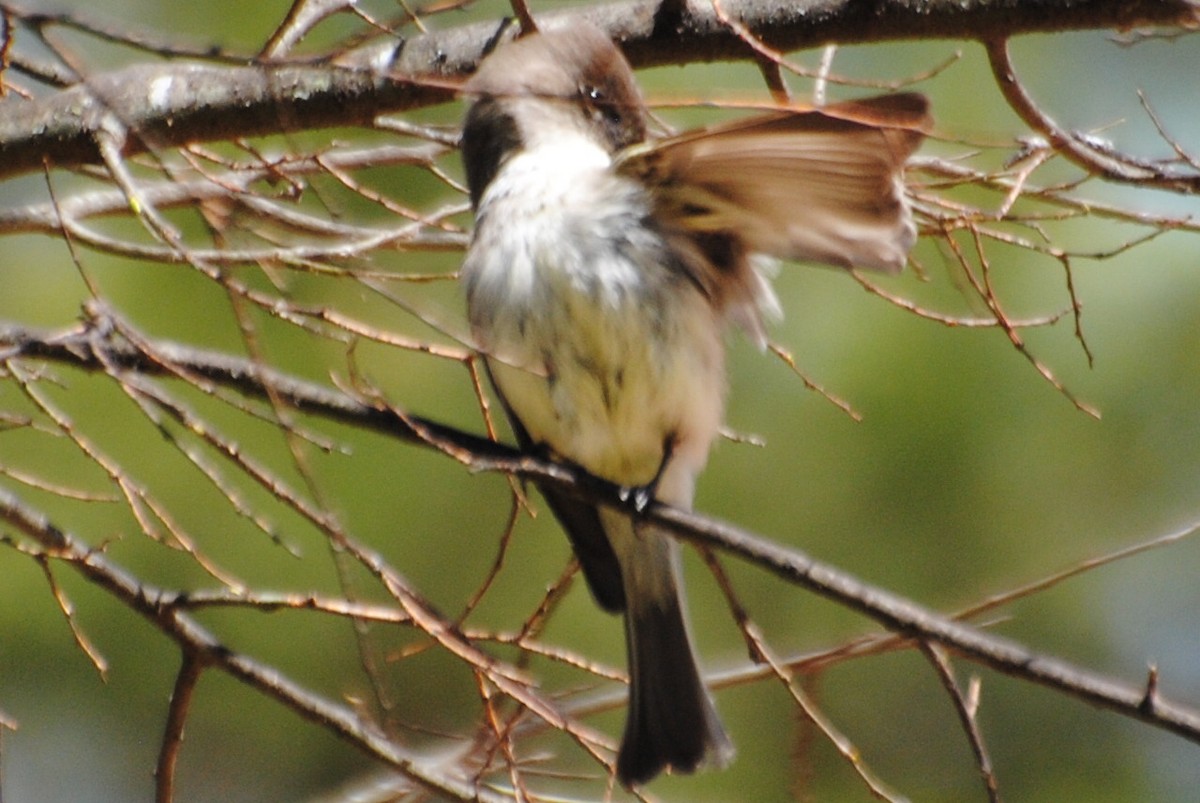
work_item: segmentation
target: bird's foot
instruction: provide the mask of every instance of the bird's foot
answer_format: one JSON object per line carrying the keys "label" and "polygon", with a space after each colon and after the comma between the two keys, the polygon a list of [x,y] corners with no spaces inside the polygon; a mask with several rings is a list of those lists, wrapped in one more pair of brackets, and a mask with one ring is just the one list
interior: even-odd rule
{"label": "bird's foot", "polygon": [[657,482],[656,481],[649,484],[640,486],[625,486],[621,487],[618,494],[621,501],[632,506],[635,512],[639,514],[644,512],[654,500]]}
{"label": "bird's foot", "polygon": [[623,486],[618,493],[621,501],[632,506],[636,514],[642,514],[655,499],[658,487],[673,453],[676,437],[672,434],[664,440],[660,464],[654,476],[648,484],[636,486]]}

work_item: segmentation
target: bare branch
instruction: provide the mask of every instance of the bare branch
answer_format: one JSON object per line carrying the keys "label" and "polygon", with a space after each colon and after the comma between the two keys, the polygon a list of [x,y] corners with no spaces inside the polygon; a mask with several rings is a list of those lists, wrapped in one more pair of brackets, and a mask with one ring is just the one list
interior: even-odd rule
{"label": "bare branch", "polygon": [[[884,590],[867,586],[839,571],[792,550],[788,550],[728,525],[655,503],[645,512],[649,519],[668,526],[683,539],[736,554],[782,578],[863,613],[889,629],[937,642],[1000,672],[1067,693],[1101,707],[1150,723],[1143,708],[1144,690],[1087,671],[1066,662],[1034,652],[1020,644],[962,625]],[[1178,705],[1167,705],[1159,698],[1155,703],[1153,725],[1200,744],[1200,710]]]}
{"label": "bare branch", "polygon": [[164,736],[161,743],[158,763],[155,771],[156,781],[156,803],[171,803],[174,799],[176,769],[183,742],[185,725],[196,687],[203,673],[204,664],[200,657],[185,650],[171,698]]}
{"label": "bare branch", "polygon": [[[870,586],[838,569],[733,526],[654,502],[641,515],[674,531],[680,538],[736,555],[777,576],[870,617],[888,629],[941,644],[1002,673],[1051,688],[1200,743],[1200,711],[1155,697],[1153,706],[1146,706],[1144,689],[1101,676],[1003,638],[957,622],[881,588]],[[188,371],[260,398],[271,394],[300,411],[375,430],[440,451],[476,470],[501,471],[553,484],[584,498],[616,507],[628,506],[624,490],[572,467],[522,453],[498,443],[388,407],[371,407],[344,395],[243,360],[159,342],[154,349]],[[102,331],[87,327],[46,336],[16,327],[0,326],[0,357],[10,360],[32,355],[96,370],[107,364],[120,365],[151,375],[165,370],[128,344],[112,340]],[[503,673],[492,675],[494,682],[525,701],[531,699]],[[485,666],[472,646],[449,639],[444,644],[454,652],[475,655],[474,665]],[[363,551],[364,564],[388,577],[384,565]],[[393,578],[387,586],[403,600],[409,595]],[[540,717],[558,719],[555,712],[532,702]],[[420,619],[423,614],[405,602],[406,611]],[[428,632],[449,636],[430,622]]]}
{"label": "bare branch", "polygon": [[951,699],[975,756],[988,798],[991,803],[1000,803],[999,788],[990,757],[977,721],[977,702],[978,684],[976,680],[972,680],[972,692],[964,695],[955,677],[949,658],[940,646],[920,641],[921,649],[935,669],[943,685]]}
{"label": "bare branch", "polygon": [[504,798],[455,780],[425,759],[413,754],[387,738],[349,709],[333,704],[305,689],[275,670],[223,644],[193,619],[167,602],[173,595],[141,582],[97,551],[87,548],[72,535],[59,528],[43,515],[23,504],[5,489],[0,488],[0,518],[39,544],[53,558],[61,560],[145,618],[206,664],[224,671],[310,720],[342,736],[361,749],[435,792],[451,799],[499,801]]}
{"label": "bare branch", "polygon": [[1009,103],[1028,125],[1046,137],[1055,148],[1086,171],[1112,181],[1144,186],[1151,186],[1188,194],[1200,193],[1200,172],[1182,173],[1169,167],[1140,163],[1121,154],[1113,152],[1100,141],[1064,130],[1039,108],[1019,81],[1008,53],[1008,36],[985,39],[987,52],[996,81]]}
{"label": "bare branch", "polygon": [[[239,67],[210,63],[141,65],[98,76],[42,100],[0,99],[0,177],[39,168],[45,161],[59,167],[99,161],[98,136],[107,118],[115,116],[132,135],[122,144],[126,154],[173,145],[350,124],[368,125],[379,115],[444,102],[453,96],[455,81],[473,70],[496,29],[492,23],[481,23],[367,46],[334,55],[328,63],[261,64]],[[845,0],[821,4],[819,11],[785,0],[724,0],[723,11],[770,49],[783,52],[835,41],[846,44],[923,37],[986,39],[999,29],[1011,34],[1082,29],[1196,25],[1200,12],[1192,0],[1062,0],[1015,4],[998,0],[938,1],[917,4],[896,0],[866,5]],[[592,20],[621,41],[635,67],[686,63],[702,53],[709,60],[743,59],[751,54],[745,40],[719,17],[710,3],[681,4],[670,25],[658,25],[657,0],[638,0],[541,15],[541,25],[552,28],[579,16]],[[5,4],[14,23],[46,20],[13,4]]]}

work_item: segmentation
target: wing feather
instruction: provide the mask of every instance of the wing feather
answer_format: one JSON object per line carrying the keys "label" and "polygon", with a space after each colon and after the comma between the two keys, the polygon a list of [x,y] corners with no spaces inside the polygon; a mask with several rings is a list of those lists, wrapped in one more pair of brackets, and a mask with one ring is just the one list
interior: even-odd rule
{"label": "wing feather", "polygon": [[692,231],[708,236],[720,233],[741,240],[742,250],[845,267],[860,266],[895,272],[903,268],[917,233],[902,189],[903,165],[922,140],[929,121],[926,99],[918,94],[905,93],[801,111],[774,112],[695,131],[631,149],[619,159],[620,169],[639,176],[654,189],[660,217],[684,232]]}

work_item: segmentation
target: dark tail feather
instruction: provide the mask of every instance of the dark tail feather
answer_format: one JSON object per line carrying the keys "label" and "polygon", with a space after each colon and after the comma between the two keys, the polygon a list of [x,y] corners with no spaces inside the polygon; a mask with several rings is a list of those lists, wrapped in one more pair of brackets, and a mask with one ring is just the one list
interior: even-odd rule
{"label": "dark tail feather", "polygon": [[665,769],[680,772],[691,772],[703,765],[722,766],[732,758],[733,747],[720,722],[711,699],[700,677],[678,595],[674,593],[667,597],[629,603],[626,613],[626,630],[631,686],[626,726],[617,761],[617,778],[626,786],[646,783]]}

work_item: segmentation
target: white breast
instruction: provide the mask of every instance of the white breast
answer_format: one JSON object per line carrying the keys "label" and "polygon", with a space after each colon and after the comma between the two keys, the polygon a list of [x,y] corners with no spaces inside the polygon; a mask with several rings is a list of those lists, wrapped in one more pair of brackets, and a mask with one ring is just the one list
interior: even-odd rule
{"label": "white breast", "polygon": [[481,198],[475,236],[463,269],[472,326],[501,393],[532,438],[600,476],[629,486],[648,483],[660,467],[664,439],[677,439],[672,464],[679,479],[677,492],[660,486],[662,498],[689,503],[691,479],[702,466],[721,420],[724,392],[722,323],[696,285],[675,265],[661,237],[645,223],[651,210],[644,190],[633,180],[611,173],[608,153],[584,138],[568,138],[510,158]]}

